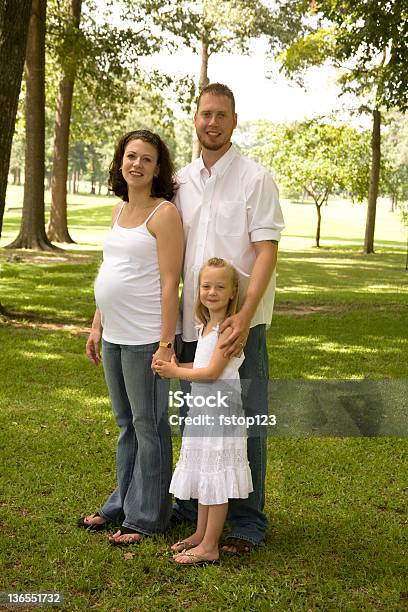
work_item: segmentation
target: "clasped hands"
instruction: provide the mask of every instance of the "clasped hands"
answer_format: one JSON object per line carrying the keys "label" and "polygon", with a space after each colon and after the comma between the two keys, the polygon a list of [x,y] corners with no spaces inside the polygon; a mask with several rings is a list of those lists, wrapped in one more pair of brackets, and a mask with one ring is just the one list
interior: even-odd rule
{"label": "clasped hands", "polygon": [[[230,335],[220,344],[220,349],[225,348],[224,356],[227,358],[237,357],[241,355],[245,346],[249,332],[250,324],[243,316],[238,313],[226,319],[220,326],[220,334],[229,327],[231,331]],[[153,357],[151,369],[162,378],[177,378],[180,366],[172,349],[160,349],[160,347]],[[169,352],[169,357],[158,353],[163,350]]]}

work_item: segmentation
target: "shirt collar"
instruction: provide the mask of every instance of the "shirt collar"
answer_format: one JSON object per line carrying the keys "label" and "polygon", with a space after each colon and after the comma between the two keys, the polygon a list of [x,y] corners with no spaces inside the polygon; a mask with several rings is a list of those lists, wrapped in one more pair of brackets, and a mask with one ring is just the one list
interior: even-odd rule
{"label": "shirt collar", "polygon": [[[216,175],[223,176],[226,171],[233,160],[236,156],[237,152],[234,145],[232,145],[228,150],[211,168],[211,175]],[[200,173],[204,170],[208,172],[204,164],[203,160],[202,155],[200,155],[199,162],[199,169]]]}

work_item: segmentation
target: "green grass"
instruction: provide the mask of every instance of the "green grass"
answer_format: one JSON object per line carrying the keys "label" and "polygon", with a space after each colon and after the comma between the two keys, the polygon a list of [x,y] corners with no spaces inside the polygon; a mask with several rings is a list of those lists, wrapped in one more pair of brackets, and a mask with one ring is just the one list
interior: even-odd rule
{"label": "green grass", "polygon": [[[406,525],[407,519],[407,439],[394,438],[270,438],[266,504],[270,525],[266,546],[244,558],[223,556],[220,566],[201,568],[177,568],[169,561],[168,544],[189,533],[189,526],[172,528],[166,535],[144,540],[127,559],[126,551],[108,546],[105,534],[90,534],[74,527],[78,517],[97,508],[114,486],[116,427],[112,418],[101,369],[92,367],[84,357],[85,330],[93,314],[92,285],[100,260],[98,236],[89,237],[84,226],[85,250],[82,244],[63,254],[0,251],[0,297],[12,318],[3,318],[0,327],[0,386],[2,469],[1,591],[62,591],[66,610],[130,611],[135,610],[303,610],[405,610],[408,602]],[[363,257],[357,247],[332,245],[319,251],[306,248],[310,236],[306,238],[289,238],[281,251],[275,315],[268,335],[271,377],[287,379],[363,378],[377,380],[408,377],[407,292],[404,251],[381,247],[374,257]],[[72,211],[79,224],[108,225],[110,204],[94,199],[79,203]],[[5,231],[13,233],[18,221],[8,212]],[[177,457],[180,439],[174,438],[174,450]],[[388,239],[398,242],[394,233]]]}
{"label": "green grass", "polygon": [[[85,194],[73,195],[69,194],[68,199],[68,218],[71,236],[80,243],[82,248],[95,249],[103,239],[104,232],[102,228],[110,226],[111,210],[116,198],[112,196],[90,196]],[[321,235],[322,245],[344,241],[351,244],[362,245],[365,229],[366,205],[354,205],[348,201],[333,197],[328,206],[322,208],[322,224]],[[314,204],[308,201],[302,204],[284,200],[282,204],[286,225],[281,247],[291,249],[299,249],[308,248],[313,245],[316,225],[316,212]],[[377,206],[375,239],[377,243],[401,247],[406,245],[407,236],[398,213],[391,213],[389,209],[389,200],[379,199]],[[23,197],[23,188],[9,185],[6,198],[6,209],[0,246],[6,245],[17,234],[20,222]],[[45,192],[46,213],[48,211],[51,199],[49,191]]]}

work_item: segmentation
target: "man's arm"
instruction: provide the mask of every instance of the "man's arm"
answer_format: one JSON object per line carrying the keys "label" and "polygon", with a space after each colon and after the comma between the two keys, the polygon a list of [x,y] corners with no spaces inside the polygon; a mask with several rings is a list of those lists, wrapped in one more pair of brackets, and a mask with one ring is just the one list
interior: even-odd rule
{"label": "man's arm", "polygon": [[256,256],[249,283],[245,299],[240,311],[236,314],[226,319],[220,327],[221,332],[225,330],[228,326],[232,328],[232,332],[219,347],[226,349],[224,355],[227,357],[237,356],[241,354],[249,333],[250,324],[262,297],[267,288],[273,272],[276,266],[277,259],[278,245],[275,241],[267,240],[253,243]]}

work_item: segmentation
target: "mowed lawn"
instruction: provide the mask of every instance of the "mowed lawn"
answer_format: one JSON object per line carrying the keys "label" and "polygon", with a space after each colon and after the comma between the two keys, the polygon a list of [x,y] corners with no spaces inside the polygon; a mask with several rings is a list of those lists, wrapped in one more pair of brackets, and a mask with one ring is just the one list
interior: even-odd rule
{"label": "mowed lawn", "polygon": [[[63,254],[0,251],[0,301],[9,314],[0,318],[0,384],[2,469],[1,591],[63,592],[65,610],[334,610],[403,610],[408,608],[407,557],[407,501],[408,497],[407,440],[399,437],[339,437],[269,438],[266,508],[270,523],[266,546],[243,558],[222,555],[219,567],[179,568],[172,564],[168,550],[170,543],[189,534],[190,525],[175,526],[165,535],[144,540],[139,546],[125,550],[108,546],[105,534],[92,534],[75,528],[77,517],[98,508],[114,485],[116,427],[112,417],[101,370],[90,366],[84,355],[85,334],[93,313],[92,284],[101,258],[100,245],[112,200],[86,197],[71,208],[72,235],[82,242]],[[275,314],[268,336],[271,378],[313,380],[338,379],[407,379],[407,276],[404,250],[387,244],[404,245],[398,220],[383,211],[393,229],[379,235],[383,244],[372,257],[364,257],[353,243],[359,236],[352,217],[344,225],[330,217],[330,205],[324,211],[332,242],[321,250],[313,249],[314,209],[308,205],[285,205],[289,236],[281,244]],[[5,217],[3,246],[18,230],[18,211],[10,210]],[[175,459],[180,440],[174,437]]]}

